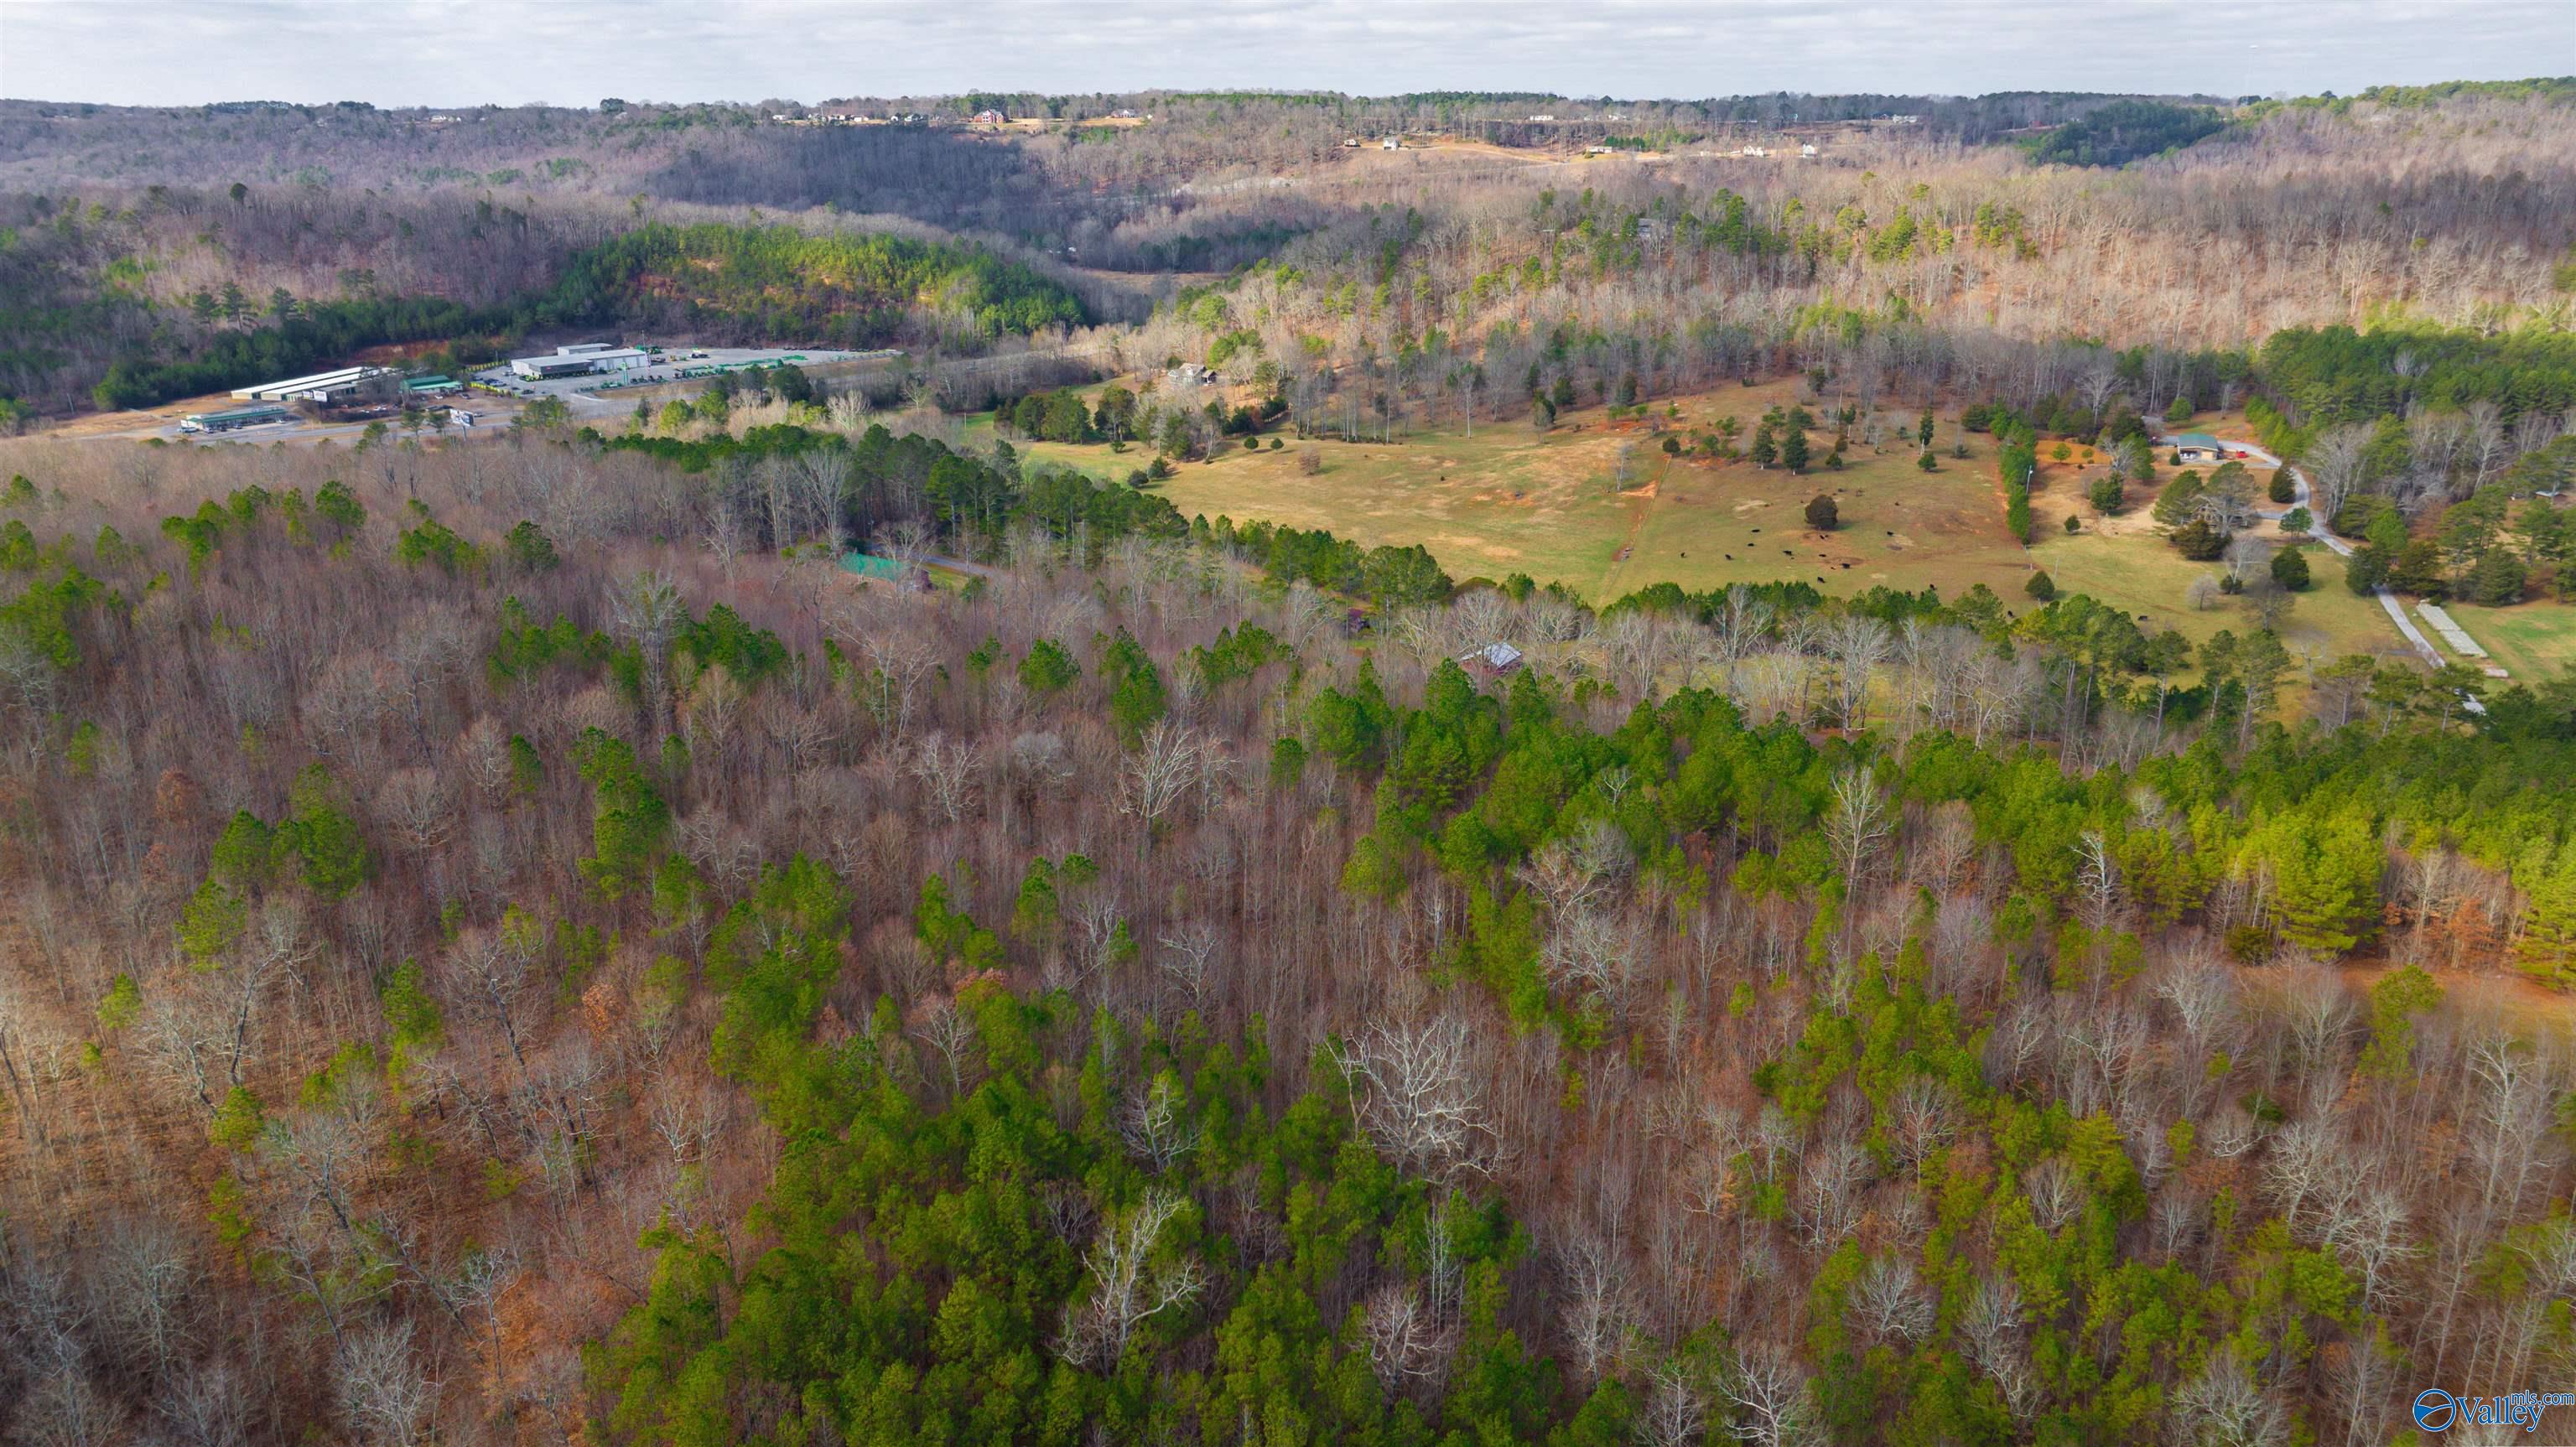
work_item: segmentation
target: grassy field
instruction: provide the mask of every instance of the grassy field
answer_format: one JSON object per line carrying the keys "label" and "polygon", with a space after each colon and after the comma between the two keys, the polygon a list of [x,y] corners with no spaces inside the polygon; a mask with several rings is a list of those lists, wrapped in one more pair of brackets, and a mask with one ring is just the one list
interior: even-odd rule
{"label": "grassy field", "polygon": [[[1974,438],[1970,460],[1944,458],[1934,474],[1917,471],[1912,446],[1890,443],[1877,454],[1855,440],[1840,473],[1813,466],[1804,474],[1666,457],[1662,437],[1696,432],[1726,415],[1750,427],[1770,405],[1797,400],[1798,384],[1786,380],[1752,388],[1727,388],[1677,399],[1678,417],[1612,424],[1598,407],[1570,412],[1544,437],[1520,422],[1480,426],[1472,440],[1453,430],[1422,433],[1396,444],[1289,441],[1282,451],[1223,452],[1212,462],[1185,464],[1161,489],[1183,513],[1326,529],[1366,545],[1423,543],[1453,576],[1499,578],[1514,572],[1561,583],[1598,602],[1666,579],[1694,591],[1738,583],[1800,578],[1843,594],[1881,583],[1910,590],[1934,584],[1953,594],[1980,580],[2007,594],[2021,587],[2029,565],[2003,532],[1990,438]],[[1023,454],[1116,478],[1149,459],[1141,449],[1030,443]],[[1842,526],[1829,535],[1806,528],[1802,509],[1818,493],[1836,498]],[[1306,444],[1317,448],[1323,467],[1303,473],[1298,454]],[[967,431],[968,446],[986,444],[990,422],[979,418]],[[1817,431],[1810,444],[1819,460],[1831,448],[1831,431]]]}
{"label": "grassy field", "polygon": [[2493,662],[2509,670],[2513,682],[2539,683],[2556,677],[2576,663],[2576,605],[2547,601],[2532,601],[2505,608],[2488,608],[2465,603],[2446,604],[2450,617],[2491,655]]}
{"label": "grassy field", "polygon": [[[2106,535],[2090,531],[2076,535],[2046,536],[2031,549],[2035,560],[2048,572],[2061,593],[2082,593],[2203,642],[2222,629],[2244,632],[2252,623],[2232,598],[2208,612],[2191,609],[2183,597],[2192,578],[2219,573],[2218,565],[2189,562],[2151,534]],[[2284,644],[2294,653],[2322,663],[2352,652],[2413,657],[2375,599],[2354,596],[2345,583],[2342,560],[2322,547],[2307,548],[2313,585],[2299,595],[2280,631]]]}

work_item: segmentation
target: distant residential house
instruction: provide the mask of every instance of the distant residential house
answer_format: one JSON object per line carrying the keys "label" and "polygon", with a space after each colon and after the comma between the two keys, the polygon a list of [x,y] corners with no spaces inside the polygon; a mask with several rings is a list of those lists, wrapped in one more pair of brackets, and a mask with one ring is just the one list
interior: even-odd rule
{"label": "distant residential house", "polygon": [[2183,433],[2169,439],[2175,454],[2182,463],[2216,463],[2224,460],[2225,452],[2223,445],[2211,435],[2203,433]]}
{"label": "distant residential house", "polygon": [[975,114],[972,118],[974,124],[998,126],[1005,123],[1007,118],[1004,114],[996,110],[986,109]]}
{"label": "distant residential house", "polygon": [[1401,141],[1396,137],[1390,136],[1382,139],[1380,143],[1381,149],[1392,151],[1401,149]]}

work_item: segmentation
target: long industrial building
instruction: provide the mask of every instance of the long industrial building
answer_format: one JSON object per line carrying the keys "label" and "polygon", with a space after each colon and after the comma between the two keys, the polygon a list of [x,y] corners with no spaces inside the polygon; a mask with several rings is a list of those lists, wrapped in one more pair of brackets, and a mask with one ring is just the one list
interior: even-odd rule
{"label": "long industrial building", "polygon": [[552,354],[514,359],[510,362],[511,370],[520,377],[530,380],[638,369],[652,365],[656,355],[641,348],[611,346],[604,343],[582,343],[559,347]]}
{"label": "long industrial building", "polygon": [[396,375],[393,369],[379,366],[355,366],[233,390],[233,399],[250,402],[281,402],[293,400],[332,401],[364,390],[384,379],[384,384],[389,390]]}
{"label": "long industrial building", "polygon": [[184,433],[223,433],[246,427],[290,420],[293,415],[285,407],[272,403],[207,414],[189,414],[182,418],[179,428]]}

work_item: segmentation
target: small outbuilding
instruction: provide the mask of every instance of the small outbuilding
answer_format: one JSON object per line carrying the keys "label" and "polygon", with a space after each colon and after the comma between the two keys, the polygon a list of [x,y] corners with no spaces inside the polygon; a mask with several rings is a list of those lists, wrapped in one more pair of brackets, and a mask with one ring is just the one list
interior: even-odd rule
{"label": "small outbuilding", "polygon": [[1457,661],[1471,671],[1489,677],[1503,677],[1515,671],[1523,664],[1524,657],[1520,650],[1507,642],[1495,641],[1461,656]]}

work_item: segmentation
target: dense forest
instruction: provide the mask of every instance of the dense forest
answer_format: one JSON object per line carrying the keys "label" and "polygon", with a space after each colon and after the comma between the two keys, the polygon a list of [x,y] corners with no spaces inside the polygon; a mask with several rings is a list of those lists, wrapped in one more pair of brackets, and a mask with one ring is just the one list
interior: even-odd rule
{"label": "dense forest", "polygon": [[757,230],[711,225],[677,228],[657,225],[640,228],[572,258],[551,300],[660,333],[734,335],[763,340],[865,347],[904,337],[908,324],[925,315],[953,336],[989,337],[1076,326],[1086,320],[1080,302],[1063,288],[990,253],[891,236],[805,235],[785,226]]}
{"label": "dense forest", "polygon": [[[6,1431],[25,1441],[180,1440],[1045,1441],[1252,1434],[1267,1442],[2384,1440],[2419,1381],[2544,1379],[2569,1357],[2564,1044],[2477,972],[2576,979],[2576,697],[2562,683],[2494,691],[2480,720],[2402,667],[2300,664],[2262,632],[2211,644],[2186,688],[2157,640],[2081,596],[2011,615],[1995,598],[1655,590],[1595,614],[1554,589],[1390,581],[1356,640],[1344,606],[1405,571],[1322,537],[1184,521],[1161,498],[877,430],[857,439],[761,431],[697,451],[533,433],[483,446],[169,452],[15,443],[1,556],[12,915],[0,993]],[[854,536],[891,555],[982,559],[971,586],[927,596],[858,585],[827,563]],[[1530,665],[1491,677],[1450,660],[1501,639]]]}
{"label": "dense forest", "polygon": [[2214,110],[2126,100],[2109,104],[2052,129],[2031,141],[2030,154],[2035,161],[2083,166],[2119,166],[2133,160],[2191,144],[2223,128],[2226,122]]}

